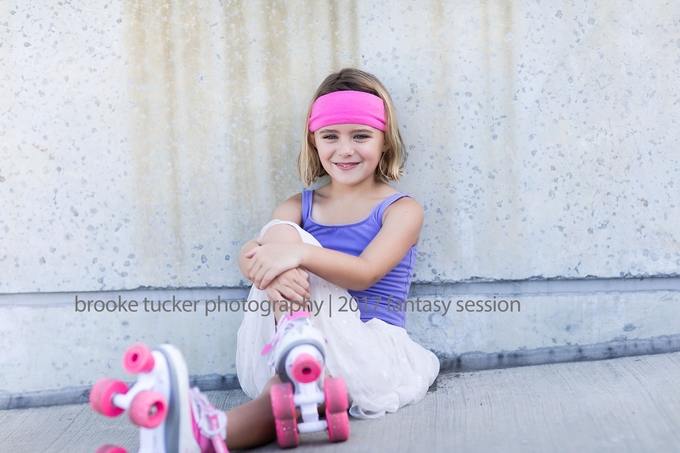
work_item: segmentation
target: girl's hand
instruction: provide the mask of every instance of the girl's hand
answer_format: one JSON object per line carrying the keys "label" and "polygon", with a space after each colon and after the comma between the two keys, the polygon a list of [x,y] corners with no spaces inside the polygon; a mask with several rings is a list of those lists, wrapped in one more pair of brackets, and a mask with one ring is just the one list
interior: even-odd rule
{"label": "girl's hand", "polygon": [[244,257],[249,260],[246,264],[247,277],[253,282],[258,289],[266,289],[273,280],[284,272],[293,269],[300,267],[302,263],[302,243],[272,243],[257,247],[245,254]]}
{"label": "girl's hand", "polygon": [[279,301],[283,300],[290,301],[298,301],[301,303],[312,298],[309,292],[310,288],[308,280],[308,273],[300,267],[286,271],[277,277],[267,286],[265,290],[271,301]]}

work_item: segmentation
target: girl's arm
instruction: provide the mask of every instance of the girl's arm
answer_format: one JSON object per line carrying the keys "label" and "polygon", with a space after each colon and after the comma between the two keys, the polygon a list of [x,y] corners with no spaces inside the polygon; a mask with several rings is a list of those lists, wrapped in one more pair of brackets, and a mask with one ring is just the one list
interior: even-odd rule
{"label": "girl's arm", "polygon": [[381,230],[366,248],[359,257],[302,243],[282,243],[263,245],[244,254],[249,260],[245,274],[251,279],[258,288],[266,287],[277,276],[286,270],[301,267],[336,285],[352,290],[363,290],[378,282],[401,261],[408,251],[418,240],[424,217],[422,209],[416,201],[410,198],[401,198],[386,209]]}
{"label": "girl's arm", "polygon": [[[310,297],[307,273],[302,269],[293,268],[283,272],[275,278],[264,288],[272,300],[302,300]],[[292,226],[283,224],[269,227],[261,239],[261,244],[286,243],[301,243],[300,235]],[[284,202],[273,212],[272,219],[287,220],[299,225],[302,219],[301,206],[301,194],[297,194]],[[250,259],[246,258],[247,253],[259,247],[257,240],[253,239],[244,245],[239,255],[238,264],[243,275],[248,278],[248,268]]]}
{"label": "girl's arm", "polygon": [[244,244],[239,254],[238,263],[241,272],[244,276],[244,277],[248,278],[246,265],[248,260],[245,256],[248,252],[259,246],[259,245],[256,239],[253,239]]}

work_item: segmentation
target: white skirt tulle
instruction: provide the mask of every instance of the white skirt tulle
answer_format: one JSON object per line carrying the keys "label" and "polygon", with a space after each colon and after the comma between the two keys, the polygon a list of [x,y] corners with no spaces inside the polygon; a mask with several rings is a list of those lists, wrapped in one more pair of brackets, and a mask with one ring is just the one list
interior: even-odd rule
{"label": "white skirt tulle", "polygon": [[[350,398],[350,415],[359,418],[376,418],[422,399],[438,374],[440,364],[435,355],[410,339],[405,329],[391,325],[379,319],[372,319],[365,323],[360,320],[360,312],[348,310],[348,305],[342,306],[350,297],[347,291],[309,273],[311,301],[324,302],[320,310],[312,309],[312,319],[327,339],[326,350],[326,369],[331,376],[344,378]],[[275,373],[273,368],[269,366],[267,356],[261,355],[261,351],[274,337],[275,325],[273,312],[264,317],[265,311],[244,313],[244,318],[238,332],[236,362],[238,379],[245,393],[252,398],[257,397]],[[298,230],[304,242],[320,246],[314,237],[293,223],[274,220],[261,229],[260,238],[270,226],[282,223],[290,224]],[[253,286],[247,300],[269,300],[266,292]]]}

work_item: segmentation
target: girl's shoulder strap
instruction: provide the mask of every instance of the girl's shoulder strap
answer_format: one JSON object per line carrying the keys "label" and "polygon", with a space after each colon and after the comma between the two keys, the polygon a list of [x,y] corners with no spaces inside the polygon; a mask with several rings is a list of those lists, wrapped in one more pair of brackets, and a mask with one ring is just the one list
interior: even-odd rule
{"label": "girl's shoulder strap", "polygon": [[303,227],[311,217],[311,213],[313,198],[313,190],[302,190],[302,223]]}
{"label": "girl's shoulder strap", "polygon": [[374,211],[375,213],[376,219],[382,227],[382,220],[386,209],[392,204],[398,200],[405,197],[410,197],[409,195],[402,193],[395,193],[384,200],[380,203]]}

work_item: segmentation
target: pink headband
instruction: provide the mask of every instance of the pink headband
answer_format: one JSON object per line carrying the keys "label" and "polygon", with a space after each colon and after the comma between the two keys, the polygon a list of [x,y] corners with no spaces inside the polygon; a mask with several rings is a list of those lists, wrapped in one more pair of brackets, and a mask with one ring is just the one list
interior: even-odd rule
{"label": "pink headband", "polygon": [[359,124],[371,126],[381,131],[385,131],[385,109],[383,100],[379,97],[369,93],[356,91],[337,91],[319,97],[313,104],[309,121],[309,129],[311,133],[325,126],[339,124]]}

